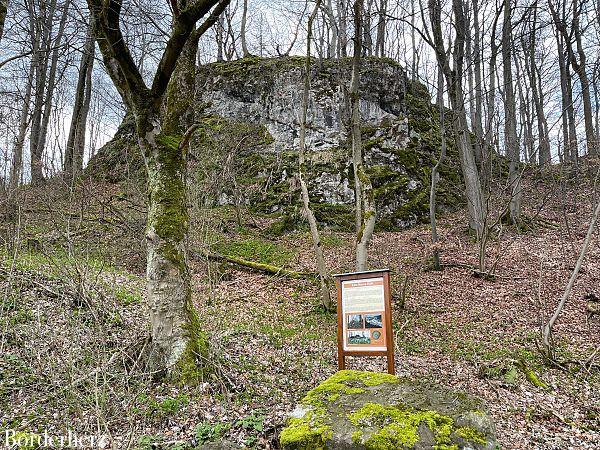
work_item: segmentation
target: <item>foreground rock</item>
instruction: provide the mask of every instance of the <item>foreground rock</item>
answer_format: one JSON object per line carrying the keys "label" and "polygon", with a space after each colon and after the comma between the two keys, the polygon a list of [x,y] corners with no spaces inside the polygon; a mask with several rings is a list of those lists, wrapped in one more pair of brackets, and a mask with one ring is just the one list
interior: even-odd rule
{"label": "foreground rock", "polygon": [[468,395],[452,391],[428,382],[409,380],[385,374],[345,370],[338,372],[308,393],[294,411],[280,437],[281,446],[285,450],[345,449],[395,450],[400,449],[425,449],[448,450],[468,449],[483,450],[499,448],[495,438],[494,426],[481,401]]}

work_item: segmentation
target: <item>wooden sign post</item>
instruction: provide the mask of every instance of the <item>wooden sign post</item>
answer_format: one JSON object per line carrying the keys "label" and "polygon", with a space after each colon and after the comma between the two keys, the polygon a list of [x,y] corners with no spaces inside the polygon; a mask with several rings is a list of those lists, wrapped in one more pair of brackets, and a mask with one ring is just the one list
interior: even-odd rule
{"label": "wooden sign post", "polygon": [[394,351],[391,306],[390,274],[388,269],[334,275],[337,289],[338,339],[338,362],[339,370],[345,370],[345,356],[387,356],[388,372],[394,375]]}

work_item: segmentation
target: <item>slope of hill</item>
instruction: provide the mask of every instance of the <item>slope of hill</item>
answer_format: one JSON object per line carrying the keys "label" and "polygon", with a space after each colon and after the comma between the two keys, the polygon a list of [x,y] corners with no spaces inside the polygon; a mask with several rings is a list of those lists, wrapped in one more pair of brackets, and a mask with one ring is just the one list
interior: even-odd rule
{"label": "slope of hill", "polygon": [[[274,448],[286,415],[303,393],[336,370],[335,316],[318,309],[318,289],[310,281],[262,274],[195,256],[191,261],[195,302],[211,346],[206,382],[195,386],[176,386],[158,383],[140,366],[138,357],[147,342],[147,309],[144,297],[143,196],[136,183],[106,184],[88,181],[71,191],[60,184],[23,190],[19,220],[1,222],[4,250],[1,256],[0,423],[33,434],[48,428],[59,434],[69,428],[82,433],[101,433],[118,448],[193,448],[219,437],[250,448]],[[593,184],[582,174],[569,182],[559,171],[527,176],[525,213],[536,218],[527,232],[498,224],[488,249],[489,268],[495,267],[494,277],[480,277],[472,270],[479,249],[467,231],[462,213],[447,214],[440,219],[443,272],[430,269],[430,235],[425,225],[403,231],[375,233],[371,251],[371,266],[392,269],[397,373],[425,378],[479,395],[486,401],[497,424],[498,439],[506,449],[595,448],[599,439],[600,378],[597,351],[600,346],[600,317],[586,317],[586,295],[598,295],[600,248],[597,233],[555,333],[563,367],[545,366],[537,349],[540,326],[555,306],[572,270],[591,215]],[[198,256],[203,248],[300,271],[314,271],[310,236],[300,229],[274,239],[268,230],[273,220],[227,206],[209,208],[193,203],[191,247]],[[334,273],[353,269],[352,235],[340,232],[326,232],[323,238],[328,267]],[[383,370],[381,359],[351,359],[351,368]]]}

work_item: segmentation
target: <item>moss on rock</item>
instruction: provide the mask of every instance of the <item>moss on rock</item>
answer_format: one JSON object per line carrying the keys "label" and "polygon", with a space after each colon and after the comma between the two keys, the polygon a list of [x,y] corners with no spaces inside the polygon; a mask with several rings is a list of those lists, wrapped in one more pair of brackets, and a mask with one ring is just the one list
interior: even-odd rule
{"label": "moss on rock", "polygon": [[[199,87],[198,98],[207,92],[213,93],[195,105],[200,126],[192,138],[190,152],[191,186],[198,193],[190,198],[204,206],[232,204],[238,208],[246,206],[254,213],[282,217],[270,232],[279,234],[305,225],[303,220],[288,221],[302,208],[298,181],[296,177],[298,161],[294,137],[295,123],[281,99],[280,87],[301,79],[304,57],[259,58],[249,57],[231,62],[212,63],[199,68],[197,78]],[[378,213],[377,230],[397,230],[428,220],[431,169],[439,155],[441,142],[438,114],[427,88],[419,82],[409,81],[399,64],[386,59],[366,58],[361,76],[361,98],[387,114],[380,122],[368,122],[361,128],[365,157],[365,175],[371,179]],[[338,137],[331,141],[331,127],[318,132],[327,136],[325,146],[316,139],[315,147],[307,153],[306,178],[316,218],[324,226],[338,230],[352,230],[354,226],[353,207],[353,170],[350,160],[350,143]],[[143,162],[137,146],[133,118],[127,117],[113,140],[97,153],[90,163],[90,169],[95,177],[118,181],[131,173],[144,177]],[[326,119],[318,114],[331,116],[337,110],[338,96],[335,86],[350,73],[351,59],[322,60],[313,66],[313,107],[321,111],[314,117],[326,127]],[[441,169],[438,197],[439,209],[453,209],[461,203],[462,189],[454,142],[448,132],[448,157]],[[158,136],[165,147],[174,147],[178,142],[178,136]],[[123,152],[136,158],[130,169],[123,167]],[[288,134],[275,134],[282,126]]]}
{"label": "moss on rock", "polygon": [[311,411],[302,418],[297,418],[291,419],[288,425],[282,432],[280,436],[280,443],[283,448],[291,450],[323,450],[327,448],[326,443],[332,436],[331,426],[324,423],[323,411]]}
{"label": "moss on rock", "polygon": [[[454,419],[430,410],[415,410],[404,405],[386,406],[374,403],[367,403],[358,410],[347,416],[355,426],[360,427],[361,442],[368,450],[393,450],[405,448],[412,448],[421,438],[419,428],[425,426],[433,433],[434,443],[434,448],[438,450],[458,449],[458,445],[452,441],[453,434],[470,443],[483,444],[487,443],[485,435],[470,427],[456,427]],[[374,430],[370,432],[369,437],[363,440],[364,432],[362,428]]]}
{"label": "moss on rock", "polygon": [[490,418],[482,410],[481,401],[462,393],[456,392],[425,382],[404,379],[386,374],[346,370],[338,372],[310,391],[301,401],[287,427],[282,431],[280,442],[284,450],[316,448],[323,449],[348,448],[362,448],[370,450],[394,450],[418,448],[429,448],[437,450],[482,449],[496,449],[496,443]]}

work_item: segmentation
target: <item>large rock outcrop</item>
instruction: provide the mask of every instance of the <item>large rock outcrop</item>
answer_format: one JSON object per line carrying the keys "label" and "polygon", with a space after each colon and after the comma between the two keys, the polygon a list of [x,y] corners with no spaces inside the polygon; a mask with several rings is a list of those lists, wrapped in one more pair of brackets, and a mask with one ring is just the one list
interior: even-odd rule
{"label": "large rock outcrop", "polygon": [[[210,64],[199,68],[197,97],[207,104],[207,110],[213,114],[232,120],[265,125],[279,151],[297,149],[298,143],[300,110],[304,79],[304,57],[288,57],[267,59],[259,58],[248,58],[233,62]],[[343,87],[348,84],[350,77],[350,59],[313,61],[311,77],[311,90],[309,95],[307,144],[313,151],[340,146],[346,138],[347,102]],[[407,116],[406,95],[409,88],[409,83],[404,70],[396,63],[388,59],[368,58],[363,63],[360,87],[360,104],[361,118],[365,127],[376,127]]]}
{"label": "large rock outcrop", "polygon": [[[233,139],[238,163],[235,171],[244,188],[236,192],[227,186],[215,196],[221,204],[246,204],[263,213],[284,215],[283,223],[290,224],[289,216],[294,216],[299,210],[298,184],[296,179],[300,105],[304,73],[304,57],[271,58],[248,58],[233,62],[210,64],[199,69],[197,97],[204,103],[204,111],[225,121],[216,133],[206,130],[204,152],[210,152],[209,147],[223,143],[222,129],[238,129],[242,123],[261,127],[262,145],[239,144],[244,136],[238,135]],[[422,84],[408,80],[401,66],[389,59],[367,58],[363,61],[360,83],[360,103],[365,161],[375,189],[379,229],[400,229],[428,219],[430,172],[439,152],[440,140],[437,114],[428,91]],[[347,104],[344,89],[350,78],[350,59],[313,61],[309,101],[307,138],[309,166],[308,181],[312,204],[319,221],[333,227],[352,228],[354,195],[350,145],[347,129]],[[457,204],[459,196],[460,177],[451,157],[443,168],[439,199],[441,207]],[[450,143],[450,157],[454,151]]]}
{"label": "large rock outcrop", "polygon": [[499,448],[495,438],[494,426],[481,401],[463,393],[456,392],[428,382],[409,380],[386,374],[345,370],[338,372],[309,392],[291,415],[287,427],[281,432],[280,441],[283,450],[322,450],[327,449],[342,450],[390,450],[413,449],[457,450],[461,449],[492,450]]}
{"label": "large rock outcrop", "polygon": [[[281,217],[279,224],[293,227],[300,215],[299,187],[296,179],[300,105],[304,72],[302,57],[261,58],[251,57],[232,62],[212,63],[199,68],[197,79],[197,117],[201,125],[192,142],[191,159],[193,187],[201,194],[203,204],[247,206],[256,212]],[[389,59],[367,58],[363,62],[360,85],[360,105],[366,166],[374,185],[379,229],[399,229],[427,220],[431,168],[439,154],[440,138],[436,111],[426,88],[420,83],[408,80],[402,67]],[[350,79],[350,59],[313,61],[308,120],[309,169],[307,175],[311,200],[318,220],[331,227],[352,229],[354,197],[350,145],[347,129],[347,104],[344,89]],[[135,143],[131,124],[125,123],[112,141],[90,162],[91,172],[114,181],[127,172],[122,161],[128,160],[127,166],[138,170],[144,168],[139,155],[135,159]],[[453,163],[453,148],[450,140],[448,164],[442,168],[439,201],[440,207],[451,206],[459,201],[460,177]]]}

